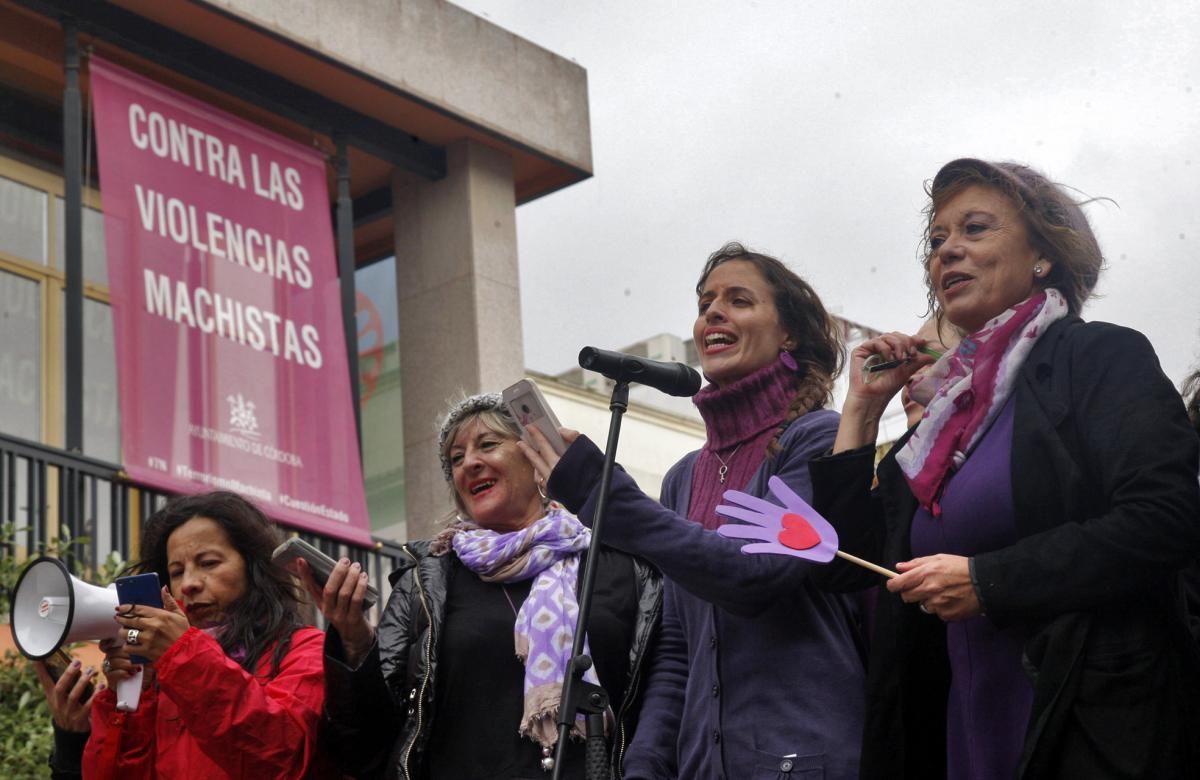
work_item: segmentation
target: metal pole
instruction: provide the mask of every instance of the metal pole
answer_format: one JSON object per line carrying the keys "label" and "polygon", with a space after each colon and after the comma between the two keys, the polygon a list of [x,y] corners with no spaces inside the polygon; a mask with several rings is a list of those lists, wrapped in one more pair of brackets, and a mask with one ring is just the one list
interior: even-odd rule
{"label": "metal pole", "polygon": [[336,148],[337,203],[336,235],[339,275],[347,357],[357,438],[361,457],[362,443],[357,330],[355,279],[355,260],[353,226],[353,204],[350,192],[350,166],[347,153],[347,146],[344,134],[339,133],[335,136]]}
{"label": "metal pole", "polygon": [[64,249],[63,265],[65,277],[65,445],[67,451],[83,452],[83,315],[82,200],[82,113],[79,83],[80,58],[77,23],[69,17],[63,19],[65,84],[63,103]]}
{"label": "metal pole", "polygon": [[[584,654],[584,646],[594,592],[604,520],[623,416],[629,405],[629,382],[617,381],[613,389],[610,404],[610,426],[591,527],[591,539],[581,581],[577,586],[579,607],[577,627],[573,640],[571,669],[564,679],[558,722],[558,739],[555,747],[552,780],[560,780],[564,767],[570,730],[581,707],[580,689],[586,690],[583,674],[593,661]],[[588,780],[608,776],[608,767],[599,752],[594,750],[595,741],[588,738],[584,761]],[[590,696],[598,698],[593,703],[603,702],[603,706],[607,707],[607,695],[599,685]],[[603,742],[603,719],[600,719],[598,733]],[[596,711],[603,712],[603,707],[586,710],[589,714]]]}

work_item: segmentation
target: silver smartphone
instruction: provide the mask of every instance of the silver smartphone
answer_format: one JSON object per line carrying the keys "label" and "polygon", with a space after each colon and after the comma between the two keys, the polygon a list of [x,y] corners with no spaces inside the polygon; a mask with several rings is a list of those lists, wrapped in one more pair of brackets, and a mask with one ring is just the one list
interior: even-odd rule
{"label": "silver smartphone", "polygon": [[[503,390],[502,399],[510,413],[523,429],[535,427],[543,433],[557,455],[561,455],[567,446],[558,430],[561,425],[544,398],[540,390],[534,382],[528,379],[523,379]],[[528,434],[523,434],[522,438],[528,442]]]}
{"label": "silver smartphone", "polygon": [[[294,537],[285,541],[274,550],[272,557],[274,561],[290,571],[294,571],[290,564],[299,559],[304,559],[312,569],[316,583],[323,587],[327,581],[335,565],[336,561],[300,538]],[[368,585],[367,592],[364,598],[364,608],[369,608],[379,601],[379,591],[372,585]]]}

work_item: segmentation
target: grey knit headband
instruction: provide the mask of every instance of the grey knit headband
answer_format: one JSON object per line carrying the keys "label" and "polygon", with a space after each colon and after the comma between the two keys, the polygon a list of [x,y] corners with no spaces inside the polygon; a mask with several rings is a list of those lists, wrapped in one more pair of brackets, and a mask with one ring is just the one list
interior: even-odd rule
{"label": "grey knit headband", "polygon": [[438,452],[446,483],[452,482],[452,469],[446,449],[446,441],[451,431],[464,419],[486,411],[497,411],[505,413],[501,395],[497,393],[486,393],[470,396],[453,405],[448,411],[440,423],[438,441]]}

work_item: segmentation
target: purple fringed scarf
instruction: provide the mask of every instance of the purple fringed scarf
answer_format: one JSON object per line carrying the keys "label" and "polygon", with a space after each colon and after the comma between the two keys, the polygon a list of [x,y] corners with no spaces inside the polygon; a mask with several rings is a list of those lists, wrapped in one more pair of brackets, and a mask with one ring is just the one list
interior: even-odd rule
{"label": "purple fringed scarf", "polygon": [[927,407],[918,427],[895,457],[920,504],[937,517],[941,514],[940,501],[946,482],[986,431],[1011,395],[1019,371],[1033,346],[1049,325],[1067,315],[1068,308],[1060,293],[1052,288],[1034,295],[987,322],[980,330],[964,339],[955,350],[943,356],[909,390],[911,397]]}
{"label": "purple fringed scarf", "polygon": [[[544,747],[552,747],[557,739],[557,720],[563,682],[569,665],[579,609],[575,593],[579,567],[579,554],[589,546],[592,533],[567,511],[555,506],[542,517],[519,531],[498,533],[461,521],[439,536],[439,540],[450,537],[449,542],[464,565],[486,582],[515,582],[534,578],[530,593],[519,609],[514,628],[516,653],[525,665],[524,706],[519,733],[534,740]],[[583,720],[580,716],[571,730],[576,737],[583,737]],[[593,667],[584,674],[585,681],[599,684]],[[584,651],[590,655],[585,638]]]}

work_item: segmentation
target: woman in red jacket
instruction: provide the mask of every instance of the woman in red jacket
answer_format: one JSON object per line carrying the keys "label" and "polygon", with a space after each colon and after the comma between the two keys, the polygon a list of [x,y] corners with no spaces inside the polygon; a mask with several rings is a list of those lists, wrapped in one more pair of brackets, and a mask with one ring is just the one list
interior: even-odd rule
{"label": "woman in red jacket", "polygon": [[[115,620],[128,630],[131,646],[102,645],[107,685],[88,699],[83,692],[95,671],[80,669],[77,661],[55,685],[39,667],[55,723],[55,753],[50,762],[56,778],[76,774],[91,777],[230,777],[289,778],[331,775],[315,749],[323,700],[323,633],[301,623],[296,592],[290,575],[270,560],[281,534],[256,507],[234,493],[216,492],[172,500],[146,522],[136,572],[156,572],[164,586],[162,608],[121,605]],[[113,686],[137,670],[129,655],[148,657],[139,708],[133,712],[117,711]]]}

